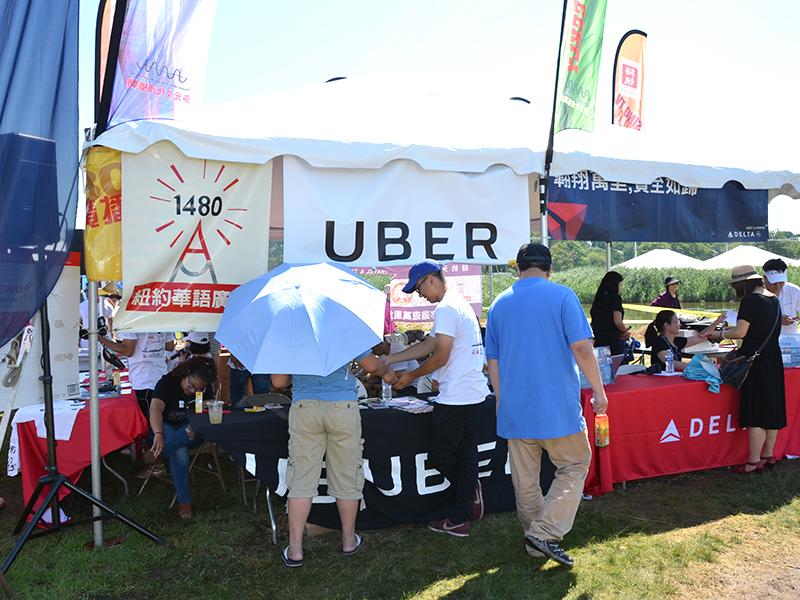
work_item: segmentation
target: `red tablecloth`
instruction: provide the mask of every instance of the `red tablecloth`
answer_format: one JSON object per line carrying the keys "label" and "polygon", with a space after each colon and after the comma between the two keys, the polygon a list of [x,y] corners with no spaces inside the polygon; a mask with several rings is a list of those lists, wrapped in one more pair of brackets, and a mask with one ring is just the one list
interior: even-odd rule
{"label": "red tablecloth", "polygon": [[[708,383],[688,380],[682,377],[663,377],[647,375],[626,375],[617,378],[617,383],[606,387],[609,403],[610,445],[602,448],[593,447],[593,457],[584,490],[586,494],[601,495],[612,490],[613,483],[744,463],[748,457],[747,431],[738,427],[739,390],[723,384],[719,394],[708,392]],[[775,448],[775,456],[800,455],[800,369],[786,369],[785,373],[787,414],[787,427],[779,431]],[[591,389],[581,391],[590,440],[594,440],[593,410],[590,403]]]}
{"label": "red tablecloth", "polygon": [[[100,451],[101,457],[125,446],[147,433],[148,424],[138,405],[135,397],[132,393],[120,398],[99,399],[100,419]],[[86,405],[77,415],[70,439],[66,441],[56,441],[57,464],[59,472],[75,483],[81,475],[84,468],[91,465],[90,416],[87,400]],[[34,420],[17,424],[19,440],[19,453],[24,496],[27,503],[35,490],[38,480],[46,474],[45,468],[47,445],[47,439],[38,437]],[[61,499],[70,492],[63,486],[58,492]]]}

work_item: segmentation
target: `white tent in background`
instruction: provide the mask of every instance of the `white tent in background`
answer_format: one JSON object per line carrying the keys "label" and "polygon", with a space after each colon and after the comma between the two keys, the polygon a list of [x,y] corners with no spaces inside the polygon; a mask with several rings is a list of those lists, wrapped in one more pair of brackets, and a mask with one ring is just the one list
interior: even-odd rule
{"label": "white tent in background", "polygon": [[787,265],[796,266],[800,266],[800,261],[785,257],[779,255],[754,246],[746,245],[740,245],[724,253],[703,262],[702,269],[714,269],[723,268],[730,269],[739,265],[753,265],[760,271],[761,266],[769,259],[778,258],[783,260]]}
{"label": "white tent in background", "polygon": [[683,267],[692,268],[703,268],[703,261],[682,254],[669,249],[655,249],[623,262],[615,265],[630,268],[679,268]]}

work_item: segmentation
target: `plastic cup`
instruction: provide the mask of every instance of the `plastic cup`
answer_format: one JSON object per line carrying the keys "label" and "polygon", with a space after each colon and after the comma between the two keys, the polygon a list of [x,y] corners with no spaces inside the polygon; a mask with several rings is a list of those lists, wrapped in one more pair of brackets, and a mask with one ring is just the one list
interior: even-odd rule
{"label": "plastic cup", "polygon": [[219,400],[211,400],[206,402],[208,408],[209,414],[209,419],[211,424],[220,424],[222,421],[222,413],[223,401]]}

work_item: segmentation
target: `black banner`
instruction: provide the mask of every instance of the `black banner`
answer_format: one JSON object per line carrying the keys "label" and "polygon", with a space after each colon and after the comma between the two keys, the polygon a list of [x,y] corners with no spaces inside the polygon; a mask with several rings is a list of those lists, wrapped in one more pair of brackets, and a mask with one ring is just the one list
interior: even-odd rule
{"label": "black banner", "polygon": [[[359,512],[357,522],[358,529],[376,529],[403,523],[422,523],[446,517],[453,500],[453,488],[443,476],[427,464],[427,456],[431,433],[431,413],[411,414],[392,409],[366,409],[361,411],[366,480],[364,491],[365,509]],[[288,427],[286,410],[249,413],[235,409],[224,415],[222,424],[210,426],[207,414],[200,415],[190,414],[190,422],[198,437],[214,441],[222,447],[241,465],[246,465],[246,453],[255,455],[257,477],[277,495],[286,497],[285,472],[287,458]],[[507,441],[497,437],[494,402],[491,396],[481,411],[478,439],[479,459],[479,475],[482,486],[486,513],[515,510],[513,486],[508,472]],[[333,497],[328,497],[326,485],[321,482],[308,522],[330,528],[341,528]],[[541,483],[545,494],[556,471],[544,453]]]}
{"label": "black banner", "polygon": [[551,177],[548,206],[550,235],[557,240],[608,241],[699,242],[766,241],[768,237],[767,217],[768,195],[767,190],[746,190],[737,182],[728,182],[720,189],[689,188],[667,178],[659,178],[649,184],[631,184],[606,181],[595,173],[583,171],[577,174]]}

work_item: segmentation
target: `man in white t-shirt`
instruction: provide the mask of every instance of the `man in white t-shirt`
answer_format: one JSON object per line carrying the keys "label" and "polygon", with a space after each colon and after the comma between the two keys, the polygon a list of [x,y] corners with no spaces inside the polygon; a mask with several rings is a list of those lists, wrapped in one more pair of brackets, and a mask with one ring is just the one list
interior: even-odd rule
{"label": "man in white t-shirt", "polygon": [[782,259],[770,259],[763,266],[765,278],[765,285],[768,291],[777,296],[780,302],[783,315],[782,322],[781,334],[797,334],[800,310],[800,287],[787,281],[787,265]]}
{"label": "man in white t-shirt", "polygon": [[409,294],[415,291],[430,302],[436,304],[433,331],[423,341],[401,352],[381,357],[382,361],[388,365],[432,355],[418,368],[400,373],[395,388],[402,389],[418,378],[438,370],[439,393],[436,398],[432,419],[433,432],[429,456],[432,465],[442,473],[455,488],[455,500],[447,518],[429,523],[430,529],[460,537],[469,536],[469,522],[479,520],[483,514],[483,502],[478,476],[477,428],[479,415],[489,390],[483,370],[484,362],[484,348],[479,324],[472,308],[461,295],[449,288],[441,267],[435,260],[424,260],[414,264],[409,273],[409,280],[403,291]]}
{"label": "man in white t-shirt", "polygon": [[128,357],[128,365],[129,379],[143,413],[149,418],[149,407],[153,391],[159,379],[167,373],[166,351],[172,351],[174,347],[174,340],[171,334],[157,333],[131,333],[123,332],[116,334],[121,341],[114,341],[102,336],[98,336],[98,342],[117,354]]}

